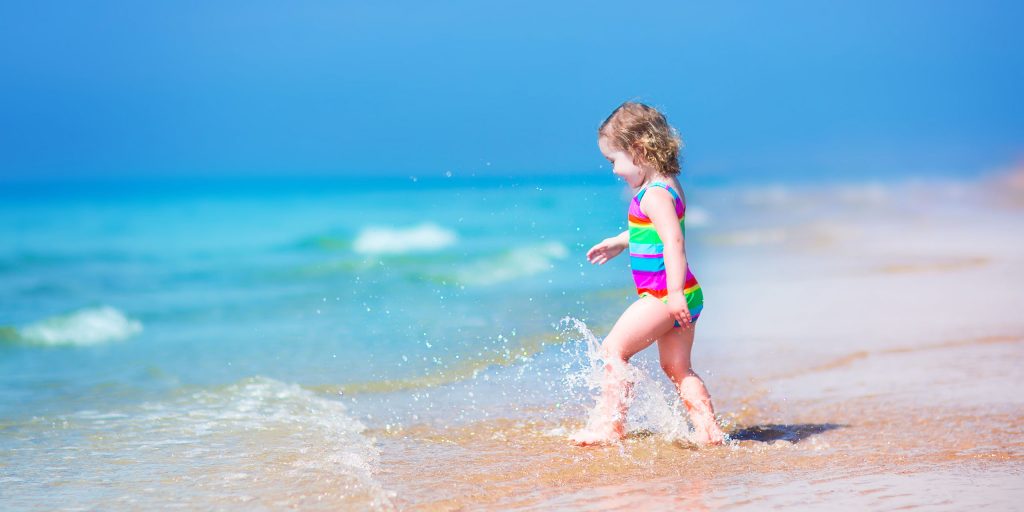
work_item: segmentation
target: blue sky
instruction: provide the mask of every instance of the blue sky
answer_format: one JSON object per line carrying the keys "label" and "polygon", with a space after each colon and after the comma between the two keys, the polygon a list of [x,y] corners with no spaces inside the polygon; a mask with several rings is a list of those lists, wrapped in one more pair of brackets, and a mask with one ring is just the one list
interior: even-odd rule
{"label": "blue sky", "polygon": [[621,100],[639,99],[661,107],[683,134],[687,146],[684,170],[694,176],[727,181],[804,179],[820,176],[842,179],[933,174],[970,175],[1024,160],[1024,35],[1019,27],[1024,9],[1016,2],[886,1],[809,1],[577,3],[539,2],[376,2],[352,1],[4,2],[0,7],[0,180],[110,177],[383,176],[508,175],[603,172],[593,133],[597,125]]}

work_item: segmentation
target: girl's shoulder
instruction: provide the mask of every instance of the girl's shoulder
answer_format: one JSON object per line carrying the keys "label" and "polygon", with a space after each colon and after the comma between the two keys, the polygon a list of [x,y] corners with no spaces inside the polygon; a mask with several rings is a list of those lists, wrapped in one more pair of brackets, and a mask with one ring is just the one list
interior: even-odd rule
{"label": "girl's shoulder", "polygon": [[653,204],[652,201],[673,204],[679,215],[685,210],[685,201],[682,190],[677,181],[673,179],[653,182],[644,187],[637,195],[637,203],[646,216],[648,207]]}
{"label": "girl's shoulder", "polygon": [[640,200],[647,196],[647,193],[653,190],[660,190],[665,193],[657,193],[654,195],[664,197],[669,196],[685,203],[685,196],[681,186],[677,179],[667,179],[652,182],[641,189],[636,195],[637,199]]}
{"label": "girl's shoulder", "polygon": [[673,189],[677,194],[680,200],[685,204],[685,194],[680,183],[677,178],[673,177],[670,181],[667,182]]}

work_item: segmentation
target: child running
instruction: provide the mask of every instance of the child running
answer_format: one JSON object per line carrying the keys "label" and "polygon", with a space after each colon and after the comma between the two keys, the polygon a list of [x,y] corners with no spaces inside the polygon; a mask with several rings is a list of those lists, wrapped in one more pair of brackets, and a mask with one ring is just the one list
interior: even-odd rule
{"label": "child running", "polygon": [[636,102],[626,102],[615,109],[598,129],[598,144],[601,152],[612,165],[612,172],[637,191],[629,205],[627,231],[602,241],[588,251],[587,258],[593,264],[603,264],[628,248],[633,277],[639,297],[620,317],[601,345],[601,357],[605,362],[601,396],[587,426],[570,437],[579,446],[619,441],[625,434],[625,419],[631,396],[627,370],[628,359],[657,341],[661,367],[675,386],[695,427],[696,441],[703,444],[722,444],[724,436],[715,419],[714,407],[704,382],[691,368],[691,355],[696,323],[703,305],[703,291],[689,268],[684,247],[685,200],[678,181],[681,140],[662,114],[654,108]]}

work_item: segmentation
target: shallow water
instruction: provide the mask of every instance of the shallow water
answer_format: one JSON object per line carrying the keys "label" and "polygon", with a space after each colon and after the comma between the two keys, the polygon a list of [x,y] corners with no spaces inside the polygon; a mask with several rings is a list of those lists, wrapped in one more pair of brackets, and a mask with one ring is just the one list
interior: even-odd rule
{"label": "shallow water", "polygon": [[1022,382],[1016,363],[1024,354],[1024,321],[1017,314],[1024,247],[1014,236],[1024,222],[1019,190],[992,182],[688,188],[687,254],[709,301],[697,329],[694,365],[708,383],[731,442],[724,447],[698,448],[689,441],[689,424],[650,350],[635,357],[641,386],[630,415],[630,436],[620,445],[582,449],[569,445],[566,435],[582,424],[593,402],[595,361],[589,351],[632,298],[625,260],[591,268],[582,256],[588,246],[624,227],[625,193],[613,183],[572,186],[560,179],[520,183],[408,182],[385,190],[343,181],[311,184],[209,184],[202,187],[143,186],[73,190],[6,190],[0,209],[0,353],[0,501],[6,509],[136,509],[143,503],[167,508],[455,509],[810,508],[1012,508],[1018,501],[1024,449]]}

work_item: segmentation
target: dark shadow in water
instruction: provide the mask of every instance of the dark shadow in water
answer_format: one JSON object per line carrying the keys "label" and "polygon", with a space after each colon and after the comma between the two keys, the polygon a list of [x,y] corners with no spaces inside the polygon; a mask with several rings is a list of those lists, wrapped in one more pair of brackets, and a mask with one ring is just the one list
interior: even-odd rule
{"label": "dark shadow in water", "polygon": [[811,436],[832,430],[849,426],[847,425],[826,423],[824,424],[797,424],[783,425],[775,424],[757,425],[736,430],[729,434],[730,440],[743,441],[749,440],[768,443],[773,441],[782,440],[793,443],[797,443]]}

